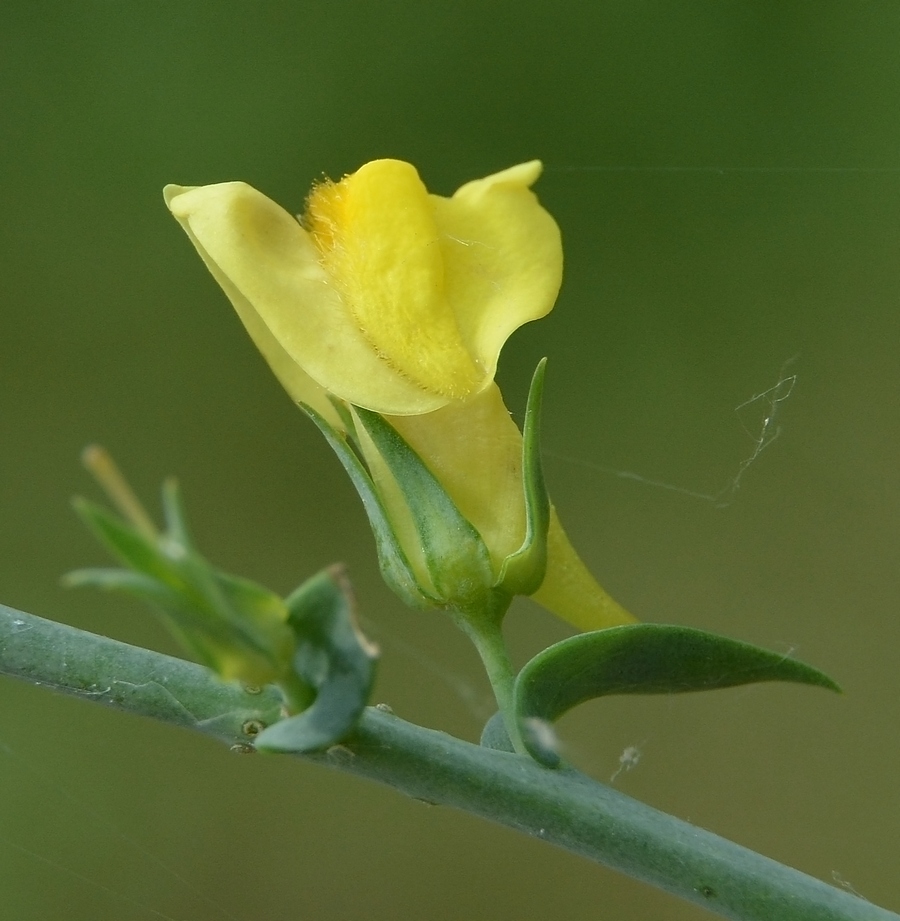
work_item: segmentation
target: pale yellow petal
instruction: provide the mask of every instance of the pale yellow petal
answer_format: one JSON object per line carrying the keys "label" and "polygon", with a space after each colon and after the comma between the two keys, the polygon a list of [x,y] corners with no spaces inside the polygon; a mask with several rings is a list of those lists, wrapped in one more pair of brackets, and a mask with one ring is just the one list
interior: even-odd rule
{"label": "pale yellow petal", "polygon": [[[278,380],[293,400],[310,406],[323,416],[335,427],[342,430],[344,426],[327,397],[327,392],[303,371],[281,346],[252,305],[210,257],[192,231],[188,221],[178,219],[209,270],[229,298],[245,328]],[[193,188],[169,185],[164,188],[164,196],[167,204]]]}
{"label": "pale yellow petal", "polygon": [[475,526],[489,550],[496,576],[504,559],[520,548],[525,536],[525,516],[522,477],[522,438],[519,429],[511,418],[496,384],[492,385],[463,404],[454,403],[427,415],[394,417],[388,420],[419,455],[440,481],[463,515]]}
{"label": "pale yellow petal", "polygon": [[378,355],[402,377],[447,400],[465,397],[482,385],[483,372],[475,366],[465,346],[445,293],[446,279],[431,200],[413,165],[400,160],[374,160],[338,183],[325,183],[314,189],[307,206],[308,224],[320,250],[323,266],[343,297],[360,331]]}
{"label": "pale yellow petal", "polygon": [[535,600],[561,618],[583,631],[596,630],[635,622],[635,618],[615,601],[601,588],[577,554],[561,526],[556,513],[553,509],[548,537],[548,564],[545,579],[538,591],[532,595]]}
{"label": "pale yellow petal", "polygon": [[501,347],[512,332],[523,324],[546,315],[553,307],[561,282],[563,259],[560,232],[555,222],[528,187],[540,176],[541,162],[532,161],[462,186],[450,199],[433,196],[445,272],[446,294],[468,350],[482,369],[485,383],[494,376]]}
{"label": "pale yellow petal", "polygon": [[447,398],[428,392],[398,374],[375,351],[361,332],[319,262],[319,255],[309,235],[290,214],[247,184],[235,182],[194,188],[168,195],[169,208],[184,226],[206,262],[238,308],[235,293],[256,312],[287,356],[324,389],[343,399],[379,412],[412,413],[429,411],[445,403]]}

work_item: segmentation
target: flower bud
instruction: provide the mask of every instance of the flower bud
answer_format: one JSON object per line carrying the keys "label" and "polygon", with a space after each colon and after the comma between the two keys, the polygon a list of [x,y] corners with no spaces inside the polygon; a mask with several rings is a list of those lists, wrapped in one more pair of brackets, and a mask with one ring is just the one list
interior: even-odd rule
{"label": "flower bud", "polygon": [[572,548],[547,502],[537,521],[535,482],[523,465],[523,442],[493,381],[501,348],[514,329],[551,311],[563,276],[559,228],[531,190],[542,166],[534,160],[466,184],[450,198],[429,194],[413,166],[398,160],[376,160],[339,182],[316,185],[300,221],[248,185],[236,182],[193,188],[167,186],[167,204],[232,302],[252,338],[290,395],[307,409],[331,442],[361,493],[375,531],[383,572],[396,590],[411,604],[445,606],[499,605],[513,593],[527,592],[582,630],[633,620],[594,581]]}

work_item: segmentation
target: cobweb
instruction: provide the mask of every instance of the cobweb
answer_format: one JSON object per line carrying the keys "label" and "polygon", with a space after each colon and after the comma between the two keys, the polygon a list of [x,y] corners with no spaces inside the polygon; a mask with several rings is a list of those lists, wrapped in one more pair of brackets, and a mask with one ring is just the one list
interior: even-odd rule
{"label": "cobweb", "polygon": [[[634,471],[608,467],[576,457],[552,451],[545,451],[547,455],[570,464],[679,494],[711,503],[721,509],[732,504],[748,470],[766,449],[777,440],[782,431],[779,419],[782,406],[793,393],[797,379],[797,373],[788,373],[789,369],[798,360],[796,356],[787,360],[782,366],[775,384],[764,390],[753,395],[735,407],[734,411],[741,425],[751,440],[751,446],[747,455],[739,462],[735,471],[717,492],[706,492],[648,477]],[[749,411],[753,407],[761,419],[754,428],[749,422]]]}
{"label": "cobweb", "polygon": [[[633,470],[611,468],[580,458],[547,451],[547,455],[592,470],[704,501],[723,509],[733,503],[748,471],[782,434],[781,413],[797,382],[797,374],[791,371],[797,356],[784,362],[775,382],[734,407],[734,411],[751,441],[748,451],[718,491],[710,492],[651,478]],[[103,818],[95,803],[66,789],[56,781],[42,775],[36,765],[20,757],[10,746],[0,741],[0,777],[14,790],[15,782],[8,779],[18,771],[28,777],[28,783],[47,790],[47,797],[84,816],[84,826],[110,841],[134,851],[137,873],[143,873],[148,862],[169,878],[174,886],[183,887],[196,901],[206,905],[203,917],[216,921],[244,921],[190,882],[111,821]],[[701,173],[719,175],[740,173],[781,174],[899,174],[900,167],[875,168],[857,167],[743,167],[679,166],[659,167],[547,165],[546,173]],[[115,887],[84,874],[62,858],[48,856],[48,852],[17,842],[0,830],[0,848],[18,852],[96,890],[102,896],[127,907],[131,918],[161,919],[165,921],[195,921],[173,917]],[[384,637],[384,625],[379,626],[383,637],[401,656],[414,660],[446,685],[476,720],[483,721],[494,709],[476,682],[454,671],[411,643],[396,637]],[[637,768],[649,739],[643,739],[640,743],[627,746],[618,757],[618,766],[609,780],[614,783],[622,773]],[[835,882],[852,891],[852,887],[835,872]]]}

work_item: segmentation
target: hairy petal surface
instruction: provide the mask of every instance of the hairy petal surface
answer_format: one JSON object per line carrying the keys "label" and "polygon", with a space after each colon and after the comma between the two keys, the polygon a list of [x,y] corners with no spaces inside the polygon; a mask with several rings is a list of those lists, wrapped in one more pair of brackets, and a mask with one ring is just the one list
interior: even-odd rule
{"label": "hairy petal surface", "polygon": [[[288,212],[245,183],[233,182],[168,193],[168,204],[243,319],[255,312],[289,358],[322,388],[340,398],[379,412],[424,413],[443,404],[447,399],[424,390],[395,372],[367,341],[320,262],[319,252],[308,232]],[[319,409],[320,404],[292,392],[293,397]]]}
{"label": "hairy petal surface", "polygon": [[445,271],[432,200],[413,166],[399,160],[379,160],[367,164],[337,184],[325,183],[315,188],[308,201],[307,216],[312,235],[321,253],[323,268],[342,297],[360,332],[376,354],[401,377],[446,400],[464,398],[484,384],[484,374],[473,361],[461,337],[457,321],[445,292]]}

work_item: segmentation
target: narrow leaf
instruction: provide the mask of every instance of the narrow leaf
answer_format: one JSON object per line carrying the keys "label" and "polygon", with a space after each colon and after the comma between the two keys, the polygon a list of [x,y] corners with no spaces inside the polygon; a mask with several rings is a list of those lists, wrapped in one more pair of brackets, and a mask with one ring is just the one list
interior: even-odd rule
{"label": "narrow leaf", "polygon": [[122,521],[102,507],[80,498],[72,502],[76,511],[88,527],[120,562],[174,587],[180,587],[180,579],[173,565],[158,549],[155,538],[150,538],[137,531],[133,526]]}
{"label": "narrow leaf", "polygon": [[318,751],[340,742],[356,725],[368,701],[374,680],[378,649],[363,636],[356,623],[355,604],[348,581],[341,567],[333,566],[309,580],[286,600],[296,638],[295,669],[300,678],[316,691],[315,701],[304,711],[270,726],[256,738],[255,747],[265,751],[291,753]]}
{"label": "narrow leaf", "polygon": [[177,481],[173,478],[169,478],[163,483],[162,494],[163,513],[166,523],[168,537],[176,542],[181,546],[187,548],[192,548],[192,544]]}
{"label": "narrow leaf", "polygon": [[819,686],[837,691],[841,689],[826,675],[810,666],[781,654],[692,628],[655,624],[633,624],[578,635],[549,647],[526,664],[515,681],[515,702],[517,718],[532,731],[524,738],[529,751],[541,762],[554,767],[560,760],[552,745],[545,746],[536,740],[535,728],[553,722],[574,706],[590,699],[613,694],[666,694],[708,690],[769,681],[784,681]]}

